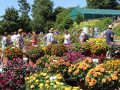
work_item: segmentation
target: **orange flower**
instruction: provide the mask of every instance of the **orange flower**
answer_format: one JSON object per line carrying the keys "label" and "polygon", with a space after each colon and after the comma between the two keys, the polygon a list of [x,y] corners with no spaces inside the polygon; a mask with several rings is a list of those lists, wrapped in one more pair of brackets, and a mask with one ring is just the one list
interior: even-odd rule
{"label": "orange flower", "polygon": [[106,79],[102,79],[102,82],[105,83],[106,81]]}
{"label": "orange flower", "polygon": [[108,81],[111,81],[111,78],[110,77],[106,77]]}
{"label": "orange flower", "polygon": [[119,78],[117,76],[113,76],[112,74],[112,80],[117,80]]}
{"label": "orange flower", "polygon": [[93,74],[94,77],[98,77],[97,76],[96,72],[95,74]]}
{"label": "orange flower", "polygon": [[44,57],[40,57],[43,59],[44,59]]}

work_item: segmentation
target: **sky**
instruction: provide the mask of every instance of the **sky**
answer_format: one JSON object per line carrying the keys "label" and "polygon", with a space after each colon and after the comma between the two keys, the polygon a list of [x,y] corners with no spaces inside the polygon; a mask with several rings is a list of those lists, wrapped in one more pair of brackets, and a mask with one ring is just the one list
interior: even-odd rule
{"label": "sky", "polygon": [[[59,7],[57,6],[61,6],[65,8],[77,6],[80,6],[81,8],[86,6],[86,0],[52,0],[54,3],[54,8]],[[5,9],[7,9],[9,7],[14,6],[14,8],[19,9],[18,2],[17,1],[19,0],[0,0],[0,16],[4,15],[5,13]],[[30,5],[34,4],[34,0],[27,0],[27,1]],[[31,12],[28,14],[31,15]]]}

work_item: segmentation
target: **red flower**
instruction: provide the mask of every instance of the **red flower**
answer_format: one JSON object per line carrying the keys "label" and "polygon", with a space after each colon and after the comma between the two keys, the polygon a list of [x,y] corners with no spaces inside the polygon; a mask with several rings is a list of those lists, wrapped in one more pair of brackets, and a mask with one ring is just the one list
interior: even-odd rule
{"label": "red flower", "polygon": [[6,56],[8,56],[7,53]]}
{"label": "red flower", "polygon": [[12,54],[12,52],[9,53]]}
{"label": "red flower", "polygon": [[16,54],[19,55],[19,53]]}

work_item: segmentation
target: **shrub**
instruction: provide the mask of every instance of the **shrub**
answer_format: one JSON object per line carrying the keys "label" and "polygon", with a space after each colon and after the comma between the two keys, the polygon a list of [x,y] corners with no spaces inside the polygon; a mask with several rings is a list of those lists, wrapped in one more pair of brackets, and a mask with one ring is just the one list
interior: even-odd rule
{"label": "shrub", "polygon": [[62,56],[64,52],[68,51],[67,50],[65,45],[61,44],[52,44],[54,45],[50,45],[46,47],[46,53],[47,55],[51,55]]}
{"label": "shrub", "polygon": [[13,60],[15,58],[22,58],[23,54],[22,56],[23,53],[22,50],[21,50],[18,48],[14,46],[10,46],[6,47],[4,51],[4,55],[9,59],[7,60]]}
{"label": "shrub", "polygon": [[79,13],[77,13],[77,18],[74,20],[78,23],[76,24],[80,24],[80,22],[84,21],[84,20],[81,14]]}
{"label": "shrub", "polygon": [[43,49],[41,47],[29,46],[28,48],[27,46],[26,52],[27,56],[29,56],[31,58],[39,58],[45,55],[45,53]]}

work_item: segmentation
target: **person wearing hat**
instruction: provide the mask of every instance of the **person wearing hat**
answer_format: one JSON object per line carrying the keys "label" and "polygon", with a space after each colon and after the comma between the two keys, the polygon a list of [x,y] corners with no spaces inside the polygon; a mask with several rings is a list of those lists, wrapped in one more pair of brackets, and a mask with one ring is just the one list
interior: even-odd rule
{"label": "person wearing hat", "polygon": [[47,46],[51,44],[54,44],[55,43],[54,34],[54,28],[52,28],[48,31],[50,32],[46,35],[44,36],[46,37],[44,37],[47,42]]}
{"label": "person wearing hat", "polygon": [[64,43],[65,45],[69,45],[70,43],[71,36],[70,35],[68,31],[69,30],[65,30],[65,38]]}
{"label": "person wearing hat", "polygon": [[24,42],[22,37],[22,33],[23,31],[24,30],[20,29],[19,28],[18,33],[16,37],[16,45],[15,43],[16,47],[17,47],[21,49],[23,49],[23,46]]}
{"label": "person wearing hat", "polygon": [[109,24],[108,29],[105,34],[106,36],[106,43],[110,45],[113,41],[114,33],[112,29],[112,25],[110,25]]}

